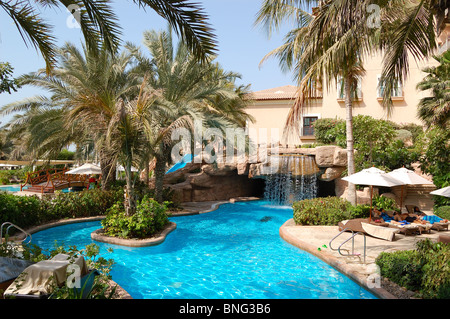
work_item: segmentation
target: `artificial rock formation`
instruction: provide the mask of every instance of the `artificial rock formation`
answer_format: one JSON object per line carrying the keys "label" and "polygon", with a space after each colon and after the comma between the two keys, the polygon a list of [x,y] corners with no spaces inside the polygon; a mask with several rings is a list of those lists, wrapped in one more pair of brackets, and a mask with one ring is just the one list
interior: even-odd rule
{"label": "artificial rock formation", "polygon": [[[189,163],[183,168],[165,175],[164,186],[173,190],[174,200],[178,202],[197,202],[221,200],[227,200],[231,198],[253,196],[262,196],[264,189],[264,180],[269,174],[284,173],[280,171],[288,169],[293,176],[316,174],[320,180],[327,182],[338,181],[347,164],[346,151],[336,146],[322,146],[315,148],[280,148],[275,151],[269,150],[269,158],[276,156],[277,162],[282,163],[278,167],[267,163],[266,159],[255,162],[249,162],[248,158],[243,161],[239,161],[235,158],[231,163],[219,163],[209,164],[205,162],[199,163]],[[294,158],[287,165],[286,158]],[[155,182],[151,180],[150,185]]]}

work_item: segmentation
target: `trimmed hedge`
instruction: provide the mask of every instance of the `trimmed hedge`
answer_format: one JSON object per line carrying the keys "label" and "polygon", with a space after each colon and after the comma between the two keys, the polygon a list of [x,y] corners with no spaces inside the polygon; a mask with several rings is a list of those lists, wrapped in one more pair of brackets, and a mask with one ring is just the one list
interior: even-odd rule
{"label": "trimmed hedge", "polygon": [[400,251],[387,253],[383,252],[377,257],[376,263],[380,268],[380,275],[410,290],[417,291],[419,297],[430,299],[450,299],[450,244],[439,243],[433,243],[429,238],[416,243],[416,250],[408,251]]}
{"label": "trimmed hedge", "polygon": [[442,207],[435,208],[434,214],[444,219],[450,220],[450,206],[440,206]]}
{"label": "trimmed hedge", "polygon": [[87,217],[105,215],[108,208],[118,201],[123,201],[123,191],[120,187],[107,191],[100,189],[86,190],[81,192],[65,193],[58,193],[53,196],[45,196],[41,199],[35,196],[30,197],[20,196],[4,192],[0,192],[0,225],[6,222],[10,222],[22,228],[26,228],[61,219]]}
{"label": "trimmed hedge", "polygon": [[293,203],[294,215],[294,220],[297,225],[337,225],[338,222],[349,219],[358,218],[364,218],[369,217],[370,207],[366,205],[361,205],[353,206],[351,203],[344,199],[336,197],[328,197],[324,198],[317,198],[304,200]]}

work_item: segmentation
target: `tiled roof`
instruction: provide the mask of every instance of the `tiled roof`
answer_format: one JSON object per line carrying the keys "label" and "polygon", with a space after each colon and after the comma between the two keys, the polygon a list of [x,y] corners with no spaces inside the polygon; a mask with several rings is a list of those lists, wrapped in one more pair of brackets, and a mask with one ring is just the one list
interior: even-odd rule
{"label": "tiled roof", "polygon": [[275,88],[258,91],[254,92],[249,95],[250,98],[256,100],[270,100],[291,99],[295,99],[297,95],[297,93],[298,87],[290,85],[286,85],[288,86],[283,86]]}

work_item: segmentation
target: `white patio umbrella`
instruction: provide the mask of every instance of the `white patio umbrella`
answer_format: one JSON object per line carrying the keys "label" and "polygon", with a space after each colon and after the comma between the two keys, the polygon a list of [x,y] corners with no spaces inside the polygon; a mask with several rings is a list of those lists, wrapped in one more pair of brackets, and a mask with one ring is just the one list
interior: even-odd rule
{"label": "white patio umbrella", "polygon": [[371,220],[372,206],[373,190],[373,186],[387,187],[391,187],[405,184],[401,181],[389,175],[385,172],[381,170],[374,167],[370,167],[372,168],[364,169],[359,172],[343,178],[342,179],[354,184],[361,185],[366,185],[370,186],[370,213],[369,220]]}
{"label": "white patio umbrella", "polygon": [[446,187],[430,192],[430,194],[435,195],[443,196],[446,197],[450,197],[450,186],[449,186],[447,187]]}
{"label": "white patio umbrella", "polygon": [[[432,185],[433,183],[412,171],[402,167],[403,168],[396,169],[391,172],[387,173],[389,175],[403,182],[407,185]],[[403,193],[404,185],[402,185],[401,189],[400,208],[402,207],[403,203]]]}
{"label": "white patio umbrella", "polygon": [[71,170],[65,173],[65,174],[82,175],[102,174],[101,168],[98,166],[93,164],[87,163],[77,168]]}

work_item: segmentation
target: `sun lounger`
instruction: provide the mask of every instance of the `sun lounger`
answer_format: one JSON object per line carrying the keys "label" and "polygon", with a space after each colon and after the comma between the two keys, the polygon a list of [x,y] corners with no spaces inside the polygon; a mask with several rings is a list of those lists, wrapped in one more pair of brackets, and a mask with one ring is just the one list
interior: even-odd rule
{"label": "sun lounger", "polygon": [[449,222],[435,215],[428,215],[421,218],[424,220],[430,222],[432,226],[431,229],[439,231],[448,230]]}
{"label": "sun lounger", "polygon": [[394,230],[388,227],[387,223],[378,223],[370,222],[369,219],[353,219],[351,220],[345,220],[338,223],[339,230],[341,231],[348,230],[346,231],[360,232],[369,235],[373,237],[390,241],[394,240],[396,232],[397,234],[399,230]]}
{"label": "sun lounger", "polygon": [[69,265],[77,265],[80,271],[79,273],[80,277],[86,275],[88,271],[84,258],[80,256],[80,257],[70,260],[70,256],[63,254],[58,254],[51,259],[42,261],[34,264],[26,268],[14,281],[6,290],[4,294],[5,297],[39,299],[48,298],[52,291],[54,286],[61,286],[66,282],[67,276],[67,269]]}
{"label": "sun lounger", "polygon": [[421,229],[422,229],[419,225],[419,224],[404,222],[390,221],[389,223],[389,227],[398,229],[402,234],[407,235],[413,235],[418,233],[421,234]]}

